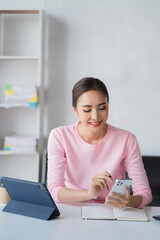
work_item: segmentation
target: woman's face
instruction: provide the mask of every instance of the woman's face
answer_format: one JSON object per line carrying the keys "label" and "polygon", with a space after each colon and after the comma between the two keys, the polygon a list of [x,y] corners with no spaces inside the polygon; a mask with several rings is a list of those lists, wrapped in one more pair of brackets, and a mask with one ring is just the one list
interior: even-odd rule
{"label": "woman's face", "polygon": [[73,108],[75,115],[78,116],[82,125],[93,132],[96,132],[104,129],[105,124],[108,118],[108,109],[107,98],[101,91],[95,90],[91,90],[86,92],[81,95],[80,96],[77,101],[77,107],[75,108]]}

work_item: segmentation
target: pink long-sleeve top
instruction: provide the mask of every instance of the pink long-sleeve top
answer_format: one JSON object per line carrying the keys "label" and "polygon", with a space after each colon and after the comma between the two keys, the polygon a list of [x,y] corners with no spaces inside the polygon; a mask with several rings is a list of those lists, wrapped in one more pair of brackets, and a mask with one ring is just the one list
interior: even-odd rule
{"label": "pink long-sleeve top", "polygon": [[[132,187],[133,195],[141,195],[143,199],[142,204],[138,207],[142,207],[148,204],[152,200],[152,196],[145,170],[143,164],[138,144],[135,136],[127,131],[114,127],[108,124],[108,129],[106,134],[102,140],[97,144],[93,145],[86,142],[79,135],[77,127],[80,122],[79,122],[74,125],[59,127],[52,130],[49,136],[48,145],[48,188],[51,195],[55,202],[59,202],[58,195],[58,191],[63,187],[65,187],[76,190],[89,189],[89,186],[91,178],[94,174],[105,171],[113,175],[113,179],[125,178],[126,171],[128,172],[128,176],[132,179]],[[105,197],[109,194],[105,188],[99,195],[96,200],[100,202],[105,201]],[[113,184],[108,183],[110,190]]]}

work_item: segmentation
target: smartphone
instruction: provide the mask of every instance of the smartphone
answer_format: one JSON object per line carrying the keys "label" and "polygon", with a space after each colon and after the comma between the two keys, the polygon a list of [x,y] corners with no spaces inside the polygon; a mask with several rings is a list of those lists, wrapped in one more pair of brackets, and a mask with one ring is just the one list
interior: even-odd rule
{"label": "smartphone", "polygon": [[[117,193],[121,195],[125,195],[125,187],[124,187],[125,185],[129,188],[131,189],[132,181],[132,179],[128,178],[130,179],[116,179],[116,180],[111,189],[108,195],[108,196],[112,198],[117,199],[117,198],[111,195],[111,192]],[[107,198],[106,201],[106,202],[110,202]]]}

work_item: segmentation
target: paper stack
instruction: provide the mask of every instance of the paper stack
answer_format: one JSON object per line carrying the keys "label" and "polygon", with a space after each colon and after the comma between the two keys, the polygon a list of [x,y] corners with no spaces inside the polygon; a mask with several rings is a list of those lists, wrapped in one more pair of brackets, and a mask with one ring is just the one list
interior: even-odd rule
{"label": "paper stack", "polygon": [[25,106],[29,106],[34,108],[37,107],[38,103],[38,97],[37,88],[33,85],[16,85],[6,84],[5,87],[5,102],[6,108],[15,107]]}
{"label": "paper stack", "polygon": [[36,138],[34,137],[18,136],[6,136],[5,139],[4,147],[4,151],[9,152],[7,153],[11,153],[28,154],[34,154],[36,151]]}

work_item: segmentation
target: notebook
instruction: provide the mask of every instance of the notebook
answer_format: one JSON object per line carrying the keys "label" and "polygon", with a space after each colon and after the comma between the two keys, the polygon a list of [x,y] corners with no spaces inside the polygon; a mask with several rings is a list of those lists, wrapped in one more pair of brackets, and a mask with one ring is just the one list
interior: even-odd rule
{"label": "notebook", "polygon": [[122,209],[114,208],[107,206],[105,204],[101,206],[100,205],[88,206],[82,206],[82,208],[81,215],[82,219],[94,219],[109,220],[113,220],[132,221],[149,221],[149,220],[143,209],[134,208],[128,207]]}
{"label": "notebook", "polygon": [[3,211],[6,212],[13,213],[25,216],[47,220],[58,217],[60,213],[56,205],[51,197],[45,184],[37,182],[34,182],[17,179],[11,178],[3,177],[2,176],[1,181],[6,189],[11,198],[11,199],[8,203],[4,208]]}

